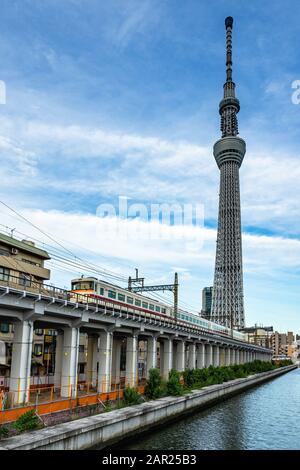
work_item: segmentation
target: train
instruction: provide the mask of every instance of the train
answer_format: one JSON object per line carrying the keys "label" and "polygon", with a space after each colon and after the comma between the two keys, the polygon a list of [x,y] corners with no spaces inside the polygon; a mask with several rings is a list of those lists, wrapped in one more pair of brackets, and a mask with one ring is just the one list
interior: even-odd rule
{"label": "train", "polygon": [[[141,315],[154,314],[161,315],[165,317],[170,317],[174,319],[174,308],[158,300],[151,298],[139,293],[135,293],[126,289],[106,281],[98,279],[94,277],[82,277],[71,280],[71,293],[84,295],[92,300],[97,299],[107,301],[112,304],[123,305],[129,309],[133,309],[139,311]],[[177,312],[177,319],[197,327],[205,331],[221,335],[232,337],[240,341],[247,341],[247,335],[241,332],[213,322],[198,315],[179,308]]]}

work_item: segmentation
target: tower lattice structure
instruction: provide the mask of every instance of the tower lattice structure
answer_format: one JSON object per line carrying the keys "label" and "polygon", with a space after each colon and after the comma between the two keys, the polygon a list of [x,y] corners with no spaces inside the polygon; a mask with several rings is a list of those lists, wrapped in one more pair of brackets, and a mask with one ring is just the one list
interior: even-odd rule
{"label": "tower lattice structure", "polygon": [[235,95],[235,84],[232,80],[232,37],[233,17],[227,17],[225,21],[226,33],[226,81],[224,85],[224,96],[220,103],[219,110],[221,118],[221,126],[222,138],[214,144],[214,156],[220,171],[220,181],[218,227],[216,253],[211,320],[215,322],[231,328],[243,328],[245,323],[244,308],[241,223],[240,196],[239,169],[242,163],[246,150],[246,145],[244,140],[238,137],[238,125],[237,114],[240,109],[239,101]]}

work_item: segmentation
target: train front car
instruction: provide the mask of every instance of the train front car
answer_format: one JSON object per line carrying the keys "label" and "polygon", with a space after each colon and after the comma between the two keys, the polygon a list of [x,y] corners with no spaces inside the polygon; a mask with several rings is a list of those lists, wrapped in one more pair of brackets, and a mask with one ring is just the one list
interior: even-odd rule
{"label": "train front car", "polygon": [[97,278],[92,277],[80,278],[74,279],[71,281],[71,285],[70,300],[73,301],[81,303],[95,302],[95,298],[96,290]]}

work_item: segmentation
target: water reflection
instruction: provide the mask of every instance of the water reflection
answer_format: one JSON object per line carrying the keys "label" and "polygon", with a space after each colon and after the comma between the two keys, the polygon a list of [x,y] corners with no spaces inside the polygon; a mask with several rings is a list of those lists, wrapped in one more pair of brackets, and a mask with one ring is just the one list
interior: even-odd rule
{"label": "water reflection", "polygon": [[145,436],[121,446],[122,449],[185,450],[209,450],[224,449],[228,450],[241,449],[300,449],[300,422],[299,418],[300,406],[300,368],[273,380],[218,404],[211,408],[193,415]]}

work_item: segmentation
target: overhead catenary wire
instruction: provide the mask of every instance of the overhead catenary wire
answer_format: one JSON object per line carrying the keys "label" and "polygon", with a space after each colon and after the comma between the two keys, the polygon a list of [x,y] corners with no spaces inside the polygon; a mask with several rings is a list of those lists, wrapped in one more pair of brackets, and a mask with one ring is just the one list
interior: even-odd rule
{"label": "overhead catenary wire", "polygon": [[[127,284],[128,279],[125,275],[118,274],[113,271],[99,266],[89,261],[83,259],[75,254],[52,236],[33,223],[28,219],[4,202],[0,200],[0,203],[5,207],[11,211],[18,217],[37,230],[61,248],[59,249],[34,237],[30,236],[30,238],[47,247],[47,250],[53,259],[60,264],[56,264],[55,269],[62,264],[68,266],[69,269],[65,269],[66,272],[78,273],[82,273],[82,269],[86,272],[102,276],[107,279],[121,282]],[[171,306],[173,304],[157,292],[151,292],[151,296],[157,300]],[[187,308],[197,314],[199,314],[194,308],[184,301],[179,301],[179,307],[184,310]],[[19,231],[14,228],[14,232],[26,237],[28,237],[28,235]],[[60,249],[62,249],[64,253],[67,253],[72,258],[67,258],[65,254],[61,253]],[[10,227],[0,224],[2,226],[11,231]],[[70,268],[74,268],[74,270],[70,270]],[[133,284],[137,284],[133,280]]]}

